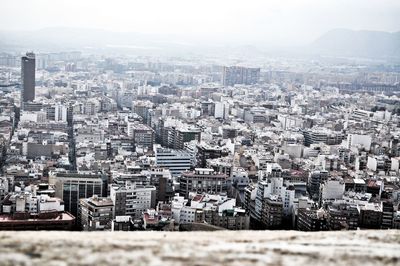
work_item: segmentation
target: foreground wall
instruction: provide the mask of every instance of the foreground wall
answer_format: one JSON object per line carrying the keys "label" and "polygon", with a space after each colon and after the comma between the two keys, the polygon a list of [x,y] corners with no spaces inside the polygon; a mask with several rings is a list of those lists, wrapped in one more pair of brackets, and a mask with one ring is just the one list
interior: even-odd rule
{"label": "foreground wall", "polygon": [[176,265],[305,265],[309,266],[322,265],[400,265],[400,231],[350,231],[309,233],[292,231],[227,231],[205,232],[95,232],[91,233],[75,232],[0,232],[0,265]]}

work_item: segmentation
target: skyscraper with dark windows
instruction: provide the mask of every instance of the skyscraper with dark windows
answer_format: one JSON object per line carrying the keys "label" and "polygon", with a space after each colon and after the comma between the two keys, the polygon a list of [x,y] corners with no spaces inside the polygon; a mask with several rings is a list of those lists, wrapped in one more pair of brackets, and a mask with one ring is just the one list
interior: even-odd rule
{"label": "skyscraper with dark windows", "polygon": [[33,52],[29,52],[25,54],[27,55],[21,58],[21,72],[22,90],[21,94],[22,98],[22,102],[26,102],[33,101],[35,97],[35,55]]}

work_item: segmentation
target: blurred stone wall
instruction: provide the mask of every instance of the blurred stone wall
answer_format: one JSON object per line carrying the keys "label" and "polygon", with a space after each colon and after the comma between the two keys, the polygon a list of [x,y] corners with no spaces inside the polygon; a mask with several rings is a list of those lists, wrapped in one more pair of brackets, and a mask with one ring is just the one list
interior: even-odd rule
{"label": "blurred stone wall", "polygon": [[76,232],[47,231],[18,232],[6,231],[0,232],[0,265],[176,265],[305,265],[309,266],[322,265],[400,265],[400,231],[390,230],[380,231],[346,231],[309,233],[293,231],[226,231],[204,232]]}

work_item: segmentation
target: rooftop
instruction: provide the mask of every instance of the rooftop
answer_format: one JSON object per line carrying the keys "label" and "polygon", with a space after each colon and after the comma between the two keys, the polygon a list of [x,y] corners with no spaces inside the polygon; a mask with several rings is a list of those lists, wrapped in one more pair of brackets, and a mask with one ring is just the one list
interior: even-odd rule
{"label": "rooftop", "polygon": [[34,223],[37,221],[46,221],[50,222],[63,221],[71,221],[75,219],[76,218],[67,212],[57,213],[59,212],[55,212],[53,213],[48,213],[48,215],[47,216],[44,212],[42,216],[38,215],[30,215],[28,219],[14,219],[12,215],[6,214],[1,214],[0,217],[0,223],[18,223],[16,222],[25,223]]}
{"label": "rooftop", "polygon": [[95,195],[90,198],[85,199],[81,199],[81,201],[87,201],[88,203],[97,207],[113,206],[113,203],[111,199],[110,198],[100,197],[99,197]]}

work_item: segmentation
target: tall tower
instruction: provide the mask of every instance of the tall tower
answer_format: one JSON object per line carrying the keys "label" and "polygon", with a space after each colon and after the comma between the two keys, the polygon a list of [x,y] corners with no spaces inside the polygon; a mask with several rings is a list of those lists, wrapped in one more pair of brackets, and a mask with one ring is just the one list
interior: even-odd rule
{"label": "tall tower", "polygon": [[33,101],[35,97],[35,55],[33,52],[29,52],[25,54],[27,55],[21,58],[21,70],[22,90],[21,94],[22,98],[22,102],[24,102]]}

